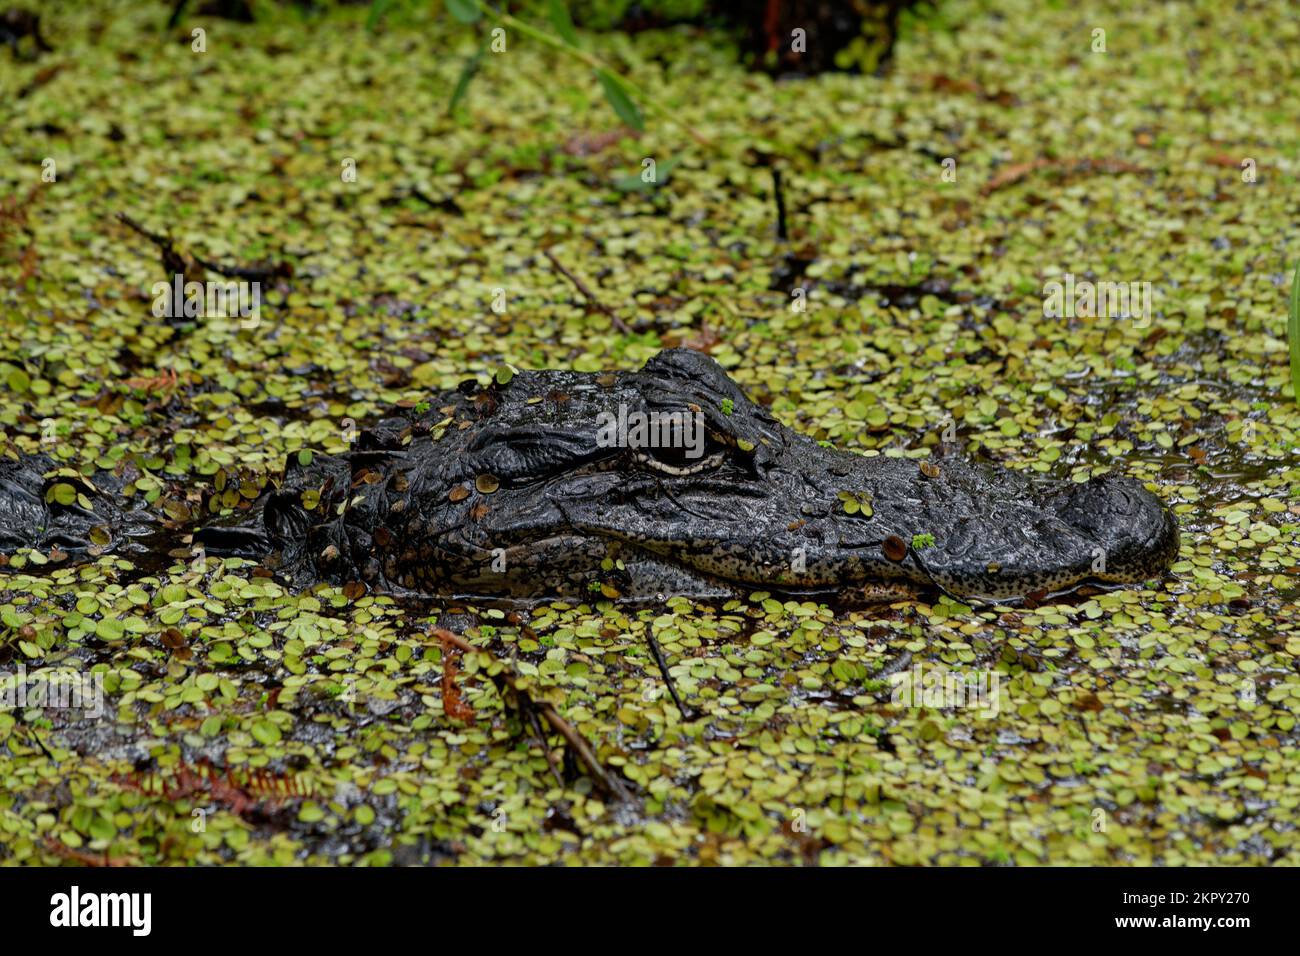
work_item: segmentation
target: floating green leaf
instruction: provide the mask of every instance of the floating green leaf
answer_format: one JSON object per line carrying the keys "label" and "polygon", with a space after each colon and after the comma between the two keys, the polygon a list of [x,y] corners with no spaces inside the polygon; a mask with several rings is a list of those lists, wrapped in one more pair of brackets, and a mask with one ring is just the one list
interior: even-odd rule
{"label": "floating green leaf", "polygon": [[71,485],[64,482],[59,482],[52,485],[47,491],[45,497],[46,503],[57,503],[68,507],[77,501],[77,490]]}
{"label": "floating green leaf", "polygon": [[250,731],[253,737],[265,745],[271,745],[281,740],[281,733],[276,724],[267,719],[261,719],[254,722]]}

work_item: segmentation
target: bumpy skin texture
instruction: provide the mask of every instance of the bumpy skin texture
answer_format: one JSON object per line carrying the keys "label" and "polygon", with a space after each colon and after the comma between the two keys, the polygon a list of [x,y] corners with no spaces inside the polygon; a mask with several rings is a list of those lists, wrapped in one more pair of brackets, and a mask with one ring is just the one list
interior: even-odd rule
{"label": "bumpy skin texture", "polygon": [[[140,551],[150,546],[147,541],[160,533],[158,520],[139,503],[122,497],[119,493],[126,482],[119,476],[100,470],[89,478],[54,473],[61,464],[44,454],[11,457],[0,453],[0,556],[26,548],[44,551],[61,550],[75,555],[96,549],[92,536],[121,551]],[[78,494],[78,500],[66,505],[47,499],[47,492],[56,484],[69,484]]]}
{"label": "bumpy skin texture", "polygon": [[[921,468],[915,460],[854,454],[826,448],[778,423],[765,409],[749,401],[716,363],[700,353],[680,349],[661,352],[638,371],[601,374],[548,371],[519,372],[507,385],[466,383],[461,389],[433,397],[424,413],[386,419],[361,435],[357,450],[340,457],[317,455],[304,467],[291,455],[281,487],[194,535],[210,552],[264,557],[294,584],[360,581],[384,590],[436,596],[538,598],[604,593],[651,598],[671,594],[710,596],[760,589],[871,600],[936,587],[963,598],[1006,598],[1066,590],[1086,581],[1133,583],[1160,575],[1178,554],[1177,524],[1158,499],[1133,480],[1108,476],[1083,483],[1039,483],[1019,474],[949,456]],[[680,449],[604,447],[598,440],[601,413],[617,414],[620,403],[630,412],[700,413],[708,436],[701,457],[688,459]],[[933,536],[933,546],[898,550],[919,534]],[[844,494],[870,506],[848,514]]]}
{"label": "bumpy skin texture", "polygon": [[[783,426],[745,396],[712,359],[690,350],[668,350],[634,372],[599,374],[546,371],[518,373],[506,386],[467,387],[434,398],[424,415],[386,420],[362,437],[360,450],[342,458],[316,457],[308,467],[291,469],[282,488],[263,503],[260,519],[285,574],[305,582],[322,576],[426,594],[525,597],[581,595],[602,584],[625,596],[712,594],[756,588],[867,596],[934,584],[958,596],[1005,598],[1067,589],[1084,581],[1135,582],[1161,574],[1178,552],[1177,525],[1158,499],[1130,479],[1104,477],[1084,484],[1037,484],[1018,474],[948,456],[928,478],[915,461],[831,450]],[[599,447],[599,414],[616,414],[620,403],[630,411],[701,414],[708,437],[702,457],[693,460],[672,449]],[[934,546],[887,557],[885,543],[892,535],[907,542],[919,533],[933,535]],[[871,515],[845,513],[842,491],[870,501]],[[322,502],[308,513],[300,496],[320,490]],[[198,535],[219,547],[216,529]]]}

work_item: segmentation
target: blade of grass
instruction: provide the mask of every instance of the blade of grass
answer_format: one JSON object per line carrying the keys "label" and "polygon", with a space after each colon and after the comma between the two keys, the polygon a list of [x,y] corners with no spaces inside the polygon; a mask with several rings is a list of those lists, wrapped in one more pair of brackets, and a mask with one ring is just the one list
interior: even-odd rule
{"label": "blade of grass", "polygon": [[373,0],[365,25],[367,30],[372,33],[376,31],[381,21],[392,5],[392,0]]}
{"label": "blade of grass", "polygon": [[640,111],[634,101],[630,98],[611,73],[599,68],[596,73],[602,87],[606,99],[623,122],[637,131],[644,131],[645,127]]}
{"label": "blade of grass", "polygon": [[676,158],[671,158],[657,165],[656,172],[656,181],[652,183],[644,180],[641,173],[635,173],[616,179],[613,184],[616,189],[626,192],[647,192],[656,187],[667,184],[673,170],[680,161]]}
{"label": "blade of grass", "polygon": [[[698,144],[709,149],[715,148],[713,142],[688,125],[683,124],[665,107],[647,95],[630,80],[614,71],[604,62],[590,53],[565,41],[562,37],[540,30],[519,19],[485,4],[480,0],[461,0],[467,4],[473,4],[481,14],[505,27],[560,51],[587,65],[599,74],[604,72],[600,83],[612,105],[619,94],[639,119],[640,111],[635,104],[639,102],[651,113],[681,128]],[[610,93],[611,84],[618,91],[614,94]],[[620,117],[626,119],[620,110]]]}
{"label": "blade of grass", "polygon": [[478,48],[465,62],[448,105],[448,116],[453,115],[468,91],[469,85],[477,73],[490,43],[490,34],[485,32]]}
{"label": "blade of grass", "polygon": [[579,40],[567,6],[564,0],[549,0],[549,19],[559,35],[566,43],[575,48],[579,47]]}

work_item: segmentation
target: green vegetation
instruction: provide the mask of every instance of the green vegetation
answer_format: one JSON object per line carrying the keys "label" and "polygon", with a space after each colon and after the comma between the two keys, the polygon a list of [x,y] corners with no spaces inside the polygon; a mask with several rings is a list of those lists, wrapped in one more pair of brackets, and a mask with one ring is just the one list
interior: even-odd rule
{"label": "green vegetation", "polygon": [[[290,591],[248,563],[178,554],[152,563],[111,555],[75,568],[55,554],[18,554],[0,574],[0,672],[62,667],[103,682],[105,713],[92,721],[48,705],[0,708],[0,862],[281,863],[552,863],[1246,864],[1294,858],[1300,789],[1299,407],[1285,396],[1297,363],[1296,221],[1300,22],[1272,3],[1223,12],[1212,0],[1173,5],[950,0],[932,17],[910,16],[887,77],[836,74],[783,83],[741,69],[730,38],[690,29],[580,36],[581,48],[643,91],[644,131],[622,123],[591,64],[518,32],[498,54],[453,18],[339,7],[311,20],[276,6],[252,26],[190,15],[164,33],[165,4],[43,4],[42,28],[56,52],[22,63],[0,48],[0,450],[47,451],[66,472],[49,489],[55,501],[76,500],[81,471],[118,468],[142,498],[188,510],[185,487],[250,497],[299,449],[342,452],[350,429],[398,403],[420,407],[434,390],[531,367],[632,368],[668,344],[707,349],[780,419],[837,448],[928,460],[952,421],[958,444],[1039,474],[1078,479],[1115,470],[1146,480],[1173,504],[1185,536],[1173,575],[1147,586],[1012,607],[905,601],[874,610],[829,607],[760,591],[719,605],[620,606],[601,595],[526,611],[458,605],[472,652],[451,651],[428,631],[439,610],[350,587]],[[210,262],[290,265],[265,283],[260,321],[154,318],[152,285],[169,278],[156,247],[113,217],[121,211]],[[581,768],[557,784],[558,734],[543,747],[496,681],[507,666],[534,700],[554,707],[638,800],[636,813],[619,808]],[[1044,316],[1043,286],[1065,275],[1153,283],[1156,309],[1148,318]],[[905,657],[941,674],[996,674],[998,712],[895,704],[883,669]],[[691,719],[673,706],[646,641],[656,636]],[[781,170],[790,239],[777,241],[771,162]],[[445,108],[476,49],[482,66],[450,116]],[[1280,331],[1291,285],[1291,371]],[[844,510],[873,508],[856,489],[840,495]],[[546,253],[589,287],[580,293]]]}

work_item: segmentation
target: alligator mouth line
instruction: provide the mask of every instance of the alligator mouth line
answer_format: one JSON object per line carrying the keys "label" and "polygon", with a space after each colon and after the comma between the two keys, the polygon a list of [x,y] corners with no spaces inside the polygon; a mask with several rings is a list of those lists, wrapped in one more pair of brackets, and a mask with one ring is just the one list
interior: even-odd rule
{"label": "alligator mouth line", "polygon": [[[1132,479],[1106,475],[1083,482],[1048,482],[955,455],[922,459],[860,455],[829,448],[781,424],[704,354],[674,348],[660,353],[639,370],[607,373],[521,371],[504,383],[466,383],[361,431],[355,449],[340,455],[292,453],[281,476],[252,499],[206,494],[203,523],[184,522],[126,492],[124,479],[105,472],[70,480],[54,461],[42,455],[0,456],[0,553],[57,549],[75,561],[111,551],[136,554],[169,535],[178,546],[191,531],[193,544],[216,556],[238,555],[263,561],[295,587],[327,582],[433,597],[533,600],[597,596],[634,600],[679,594],[703,597],[746,589],[874,602],[931,590],[961,602],[1036,599],[1092,584],[1105,588],[1159,578],[1179,552],[1178,526],[1159,498]],[[680,423],[690,414],[695,440],[627,441],[609,447],[603,425],[632,409]]]}

